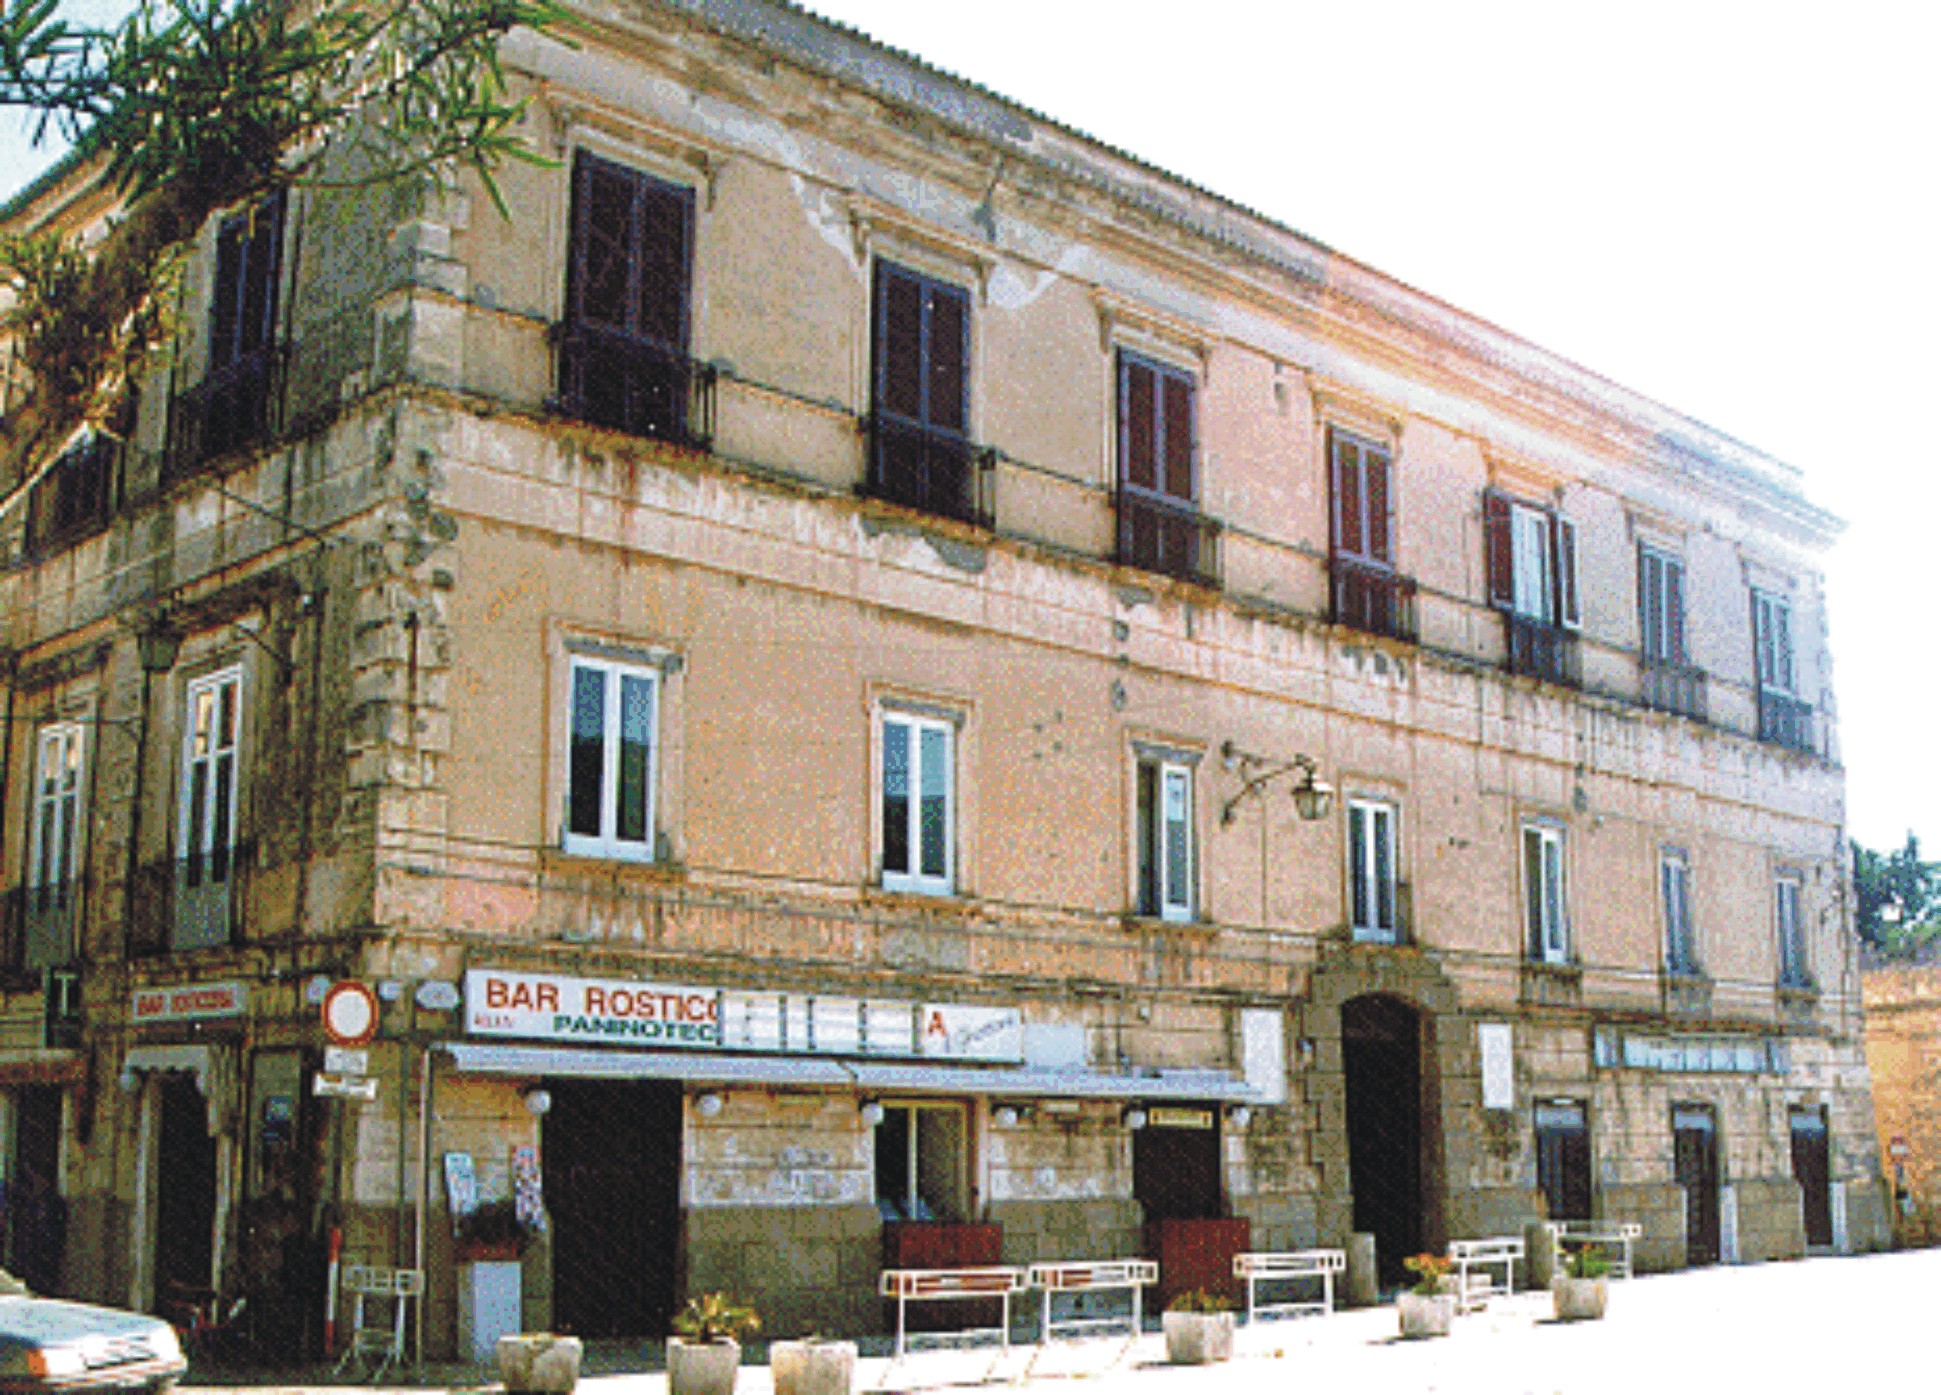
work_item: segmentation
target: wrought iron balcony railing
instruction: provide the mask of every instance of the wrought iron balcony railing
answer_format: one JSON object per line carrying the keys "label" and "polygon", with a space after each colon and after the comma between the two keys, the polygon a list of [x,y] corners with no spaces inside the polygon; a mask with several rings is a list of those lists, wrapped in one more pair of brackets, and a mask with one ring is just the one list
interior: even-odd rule
{"label": "wrought iron balcony railing", "polygon": [[106,436],[93,436],[68,450],[34,489],[28,506],[25,550],[30,557],[42,557],[105,530],[112,513],[115,472],[121,456],[120,443]]}
{"label": "wrought iron balcony railing", "polygon": [[989,530],[995,524],[995,450],[974,445],[959,434],[876,415],[867,424],[869,439],[868,468],[862,494]]}
{"label": "wrought iron balcony railing", "polygon": [[1218,590],[1222,583],[1220,550],[1222,529],[1220,522],[1202,513],[1192,503],[1123,483],[1117,495],[1117,562]]}
{"label": "wrought iron balcony railing", "polygon": [[568,321],[555,328],[558,356],[556,409],[567,416],[598,426],[705,451],[710,448],[714,434],[716,371],[712,365],[697,362],[684,353],[592,322]]}
{"label": "wrought iron balcony railing", "polygon": [[1762,688],[1759,693],[1759,739],[1810,754],[1816,752],[1812,706],[1796,697]]}
{"label": "wrought iron balcony railing", "polygon": [[130,952],[160,953],[231,945],[238,939],[242,909],[254,860],[254,843],[243,842],[213,849],[190,858],[150,863],[138,869],[130,890]]}
{"label": "wrought iron balcony railing", "polygon": [[1417,635],[1415,609],[1416,583],[1410,578],[1347,557],[1335,556],[1330,560],[1333,622],[1376,635],[1413,642]]}
{"label": "wrought iron balcony railing", "polygon": [[1645,706],[1701,722],[1707,721],[1708,710],[1705,672],[1699,668],[1647,658],[1641,661],[1641,699]]}
{"label": "wrought iron balcony railing", "polygon": [[193,476],[208,464],[224,456],[273,440],[280,429],[284,365],[283,346],[270,344],[211,370],[197,386],[176,395],[171,407],[168,447],[163,465],[164,483],[172,483]]}
{"label": "wrought iron balcony railing", "polygon": [[1571,687],[1581,686],[1579,649],[1576,635],[1571,631],[1513,614],[1506,614],[1506,668],[1513,673]]}

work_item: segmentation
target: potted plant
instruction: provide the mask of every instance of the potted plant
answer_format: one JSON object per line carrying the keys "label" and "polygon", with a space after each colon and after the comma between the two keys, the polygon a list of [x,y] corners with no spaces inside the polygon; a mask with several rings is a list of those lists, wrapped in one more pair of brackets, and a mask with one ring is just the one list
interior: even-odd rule
{"label": "potted plant", "polygon": [[675,1318],[667,1352],[668,1385],[673,1395],[732,1395],[740,1359],[740,1339],[759,1330],[759,1318],[752,1307],[738,1304],[722,1292],[710,1292],[691,1299]]}
{"label": "potted plant", "polygon": [[1560,1321],[1599,1320],[1605,1315],[1608,1299],[1608,1275],[1611,1265],[1602,1247],[1593,1243],[1564,1246],[1563,1257],[1564,1272],[1552,1280],[1552,1288],[1555,1316]]}
{"label": "potted plant", "polygon": [[583,1352],[583,1344],[580,1338],[546,1333],[529,1333],[500,1337],[496,1343],[496,1355],[501,1378],[508,1395],[569,1395],[576,1388]]}
{"label": "potted plant", "polygon": [[458,1219],[454,1256],[460,1262],[494,1262],[515,1261],[521,1258],[537,1231],[533,1225],[521,1217],[513,1199],[502,1199],[483,1203]]}
{"label": "potted plant", "polygon": [[1231,1359],[1235,1317],[1232,1302],[1226,1295],[1203,1288],[1180,1293],[1169,1305],[1162,1318],[1168,1361],[1174,1364],[1204,1364]]}
{"label": "potted plant", "polygon": [[828,1339],[813,1333],[799,1340],[775,1341],[769,1348],[770,1371],[776,1395],[849,1395],[853,1388],[857,1346],[855,1342]]}
{"label": "potted plant", "polygon": [[1424,1253],[1405,1258],[1404,1266],[1417,1277],[1414,1285],[1398,1295],[1397,1304],[1402,1337],[1411,1339],[1449,1335],[1454,1312],[1455,1296],[1446,1290],[1453,1262],[1443,1256]]}

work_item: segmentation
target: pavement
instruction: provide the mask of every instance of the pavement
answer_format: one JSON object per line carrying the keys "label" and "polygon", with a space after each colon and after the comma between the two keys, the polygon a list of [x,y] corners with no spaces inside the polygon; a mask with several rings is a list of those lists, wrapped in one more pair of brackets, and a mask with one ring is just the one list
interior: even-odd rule
{"label": "pavement", "polygon": [[[1356,1395],[1680,1395],[1684,1392],[1823,1392],[1853,1386],[1931,1391],[1941,1388],[1941,1249],[1677,1272],[1613,1282],[1608,1315],[1602,1322],[1554,1322],[1547,1292],[1494,1299],[1485,1310],[1457,1318],[1449,1338],[1402,1342],[1393,1306],[1270,1322],[1238,1331],[1232,1362],[1202,1367],[1169,1367],[1159,1334],[971,1351],[919,1351],[894,1364],[885,1352],[858,1360],[858,1391],[1027,1389],[1036,1395],[1290,1395],[1297,1391],[1352,1391]],[[664,1372],[638,1370],[583,1374],[579,1395],[668,1395]],[[348,1387],[363,1391],[486,1390],[490,1373],[464,1368],[426,1369],[421,1384]],[[244,1376],[198,1387],[194,1371],[182,1390],[250,1390],[316,1395],[332,1386]],[[766,1364],[743,1364],[736,1395],[774,1395]],[[641,1349],[637,1365],[652,1363],[651,1349]]]}

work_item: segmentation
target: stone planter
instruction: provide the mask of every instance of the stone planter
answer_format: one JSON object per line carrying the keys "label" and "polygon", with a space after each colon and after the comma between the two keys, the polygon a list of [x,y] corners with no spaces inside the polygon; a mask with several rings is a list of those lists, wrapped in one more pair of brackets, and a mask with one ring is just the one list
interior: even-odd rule
{"label": "stone planter", "polygon": [[667,1347],[666,1359],[670,1395],[732,1395],[741,1354],[740,1344],[732,1339],[716,1342],[695,1343],[679,1337],[669,1337]]}
{"label": "stone planter", "polygon": [[500,1337],[496,1343],[496,1354],[501,1379],[509,1395],[569,1395],[576,1387],[584,1348],[579,1338],[541,1334],[519,1334]]}
{"label": "stone planter", "polygon": [[1231,1360],[1235,1319],[1233,1312],[1201,1312],[1167,1311],[1161,1316],[1168,1361],[1173,1364],[1206,1364]]}
{"label": "stone planter", "polygon": [[1411,1339],[1447,1336],[1450,1332],[1456,1301],[1452,1294],[1424,1295],[1405,1290],[1397,1298],[1401,1337]]}
{"label": "stone planter", "polygon": [[1552,1292],[1556,1319],[1560,1321],[1575,1321],[1600,1319],[1605,1316],[1608,1300],[1608,1278],[1582,1279],[1559,1276],[1552,1281]]}
{"label": "stone planter", "polygon": [[858,1346],[850,1341],[799,1340],[774,1342],[768,1350],[775,1395],[852,1395]]}

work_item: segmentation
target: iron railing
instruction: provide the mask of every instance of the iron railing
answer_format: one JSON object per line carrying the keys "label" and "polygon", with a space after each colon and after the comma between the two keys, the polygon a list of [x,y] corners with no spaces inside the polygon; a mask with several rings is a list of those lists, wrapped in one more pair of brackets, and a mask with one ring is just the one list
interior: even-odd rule
{"label": "iron railing", "polygon": [[1571,687],[1581,686],[1579,651],[1576,635],[1571,631],[1513,614],[1505,614],[1506,642],[1505,666],[1512,673]]}
{"label": "iron railing", "polygon": [[668,347],[587,321],[568,321],[555,328],[558,355],[555,409],[566,416],[598,426],[704,451],[710,449],[714,434],[716,369]]}
{"label": "iron railing", "polygon": [[1646,707],[1703,722],[1707,720],[1708,709],[1705,671],[1693,666],[1646,658],[1641,661],[1641,700]]}
{"label": "iron railing", "polygon": [[1199,511],[1193,503],[1123,483],[1117,495],[1117,561],[1121,564],[1165,575],[1213,589],[1221,588],[1221,523]]}
{"label": "iron railing", "polygon": [[273,440],[280,430],[284,375],[283,345],[266,345],[210,371],[197,386],[177,394],[171,405],[168,446],[162,466],[165,485],[193,476],[216,459]]}
{"label": "iron railing", "polygon": [[0,897],[0,935],[5,939],[0,951],[0,969],[10,978],[38,974],[43,970],[71,962],[75,957],[83,883],[77,878],[67,878],[35,886],[17,886]]}
{"label": "iron railing", "polygon": [[226,946],[237,942],[254,854],[254,844],[243,842],[212,849],[193,857],[149,863],[137,869],[129,895],[129,948],[132,953],[159,953]]}
{"label": "iron railing", "polygon": [[1413,642],[1417,636],[1415,608],[1416,584],[1411,578],[1340,555],[1330,561],[1333,622],[1372,634]]}
{"label": "iron railing", "polygon": [[1794,696],[1762,688],[1759,693],[1759,740],[1811,754],[1816,752],[1812,706]]}
{"label": "iron railing", "polygon": [[868,420],[869,448],[868,468],[862,491],[864,495],[986,529],[995,527],[995,487],[996,451],[975,445],[956,433],[877,416]]}
{"label": "iron railing", "polygon": [[115,470],[120,458],[120,443],[109,437],[96,435],[68,449],[34,489],[28,506],[25,551],[31,557],[43,556],[105,530],[112,514]]}

